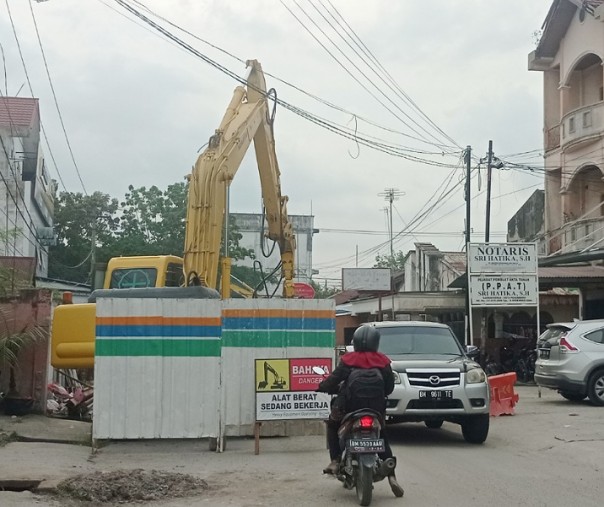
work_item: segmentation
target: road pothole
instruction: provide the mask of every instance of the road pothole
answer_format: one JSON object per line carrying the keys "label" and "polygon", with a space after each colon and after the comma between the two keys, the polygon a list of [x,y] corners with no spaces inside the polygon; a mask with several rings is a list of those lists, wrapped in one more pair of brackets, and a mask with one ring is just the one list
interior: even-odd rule
{"label": "road pothole", "polygon": [[33,480],[29,479],[21,480],[8,480],[0,479],[0,491],[8,491],[17,492],[32,491],[36,489],[40,484],[42,480]]}

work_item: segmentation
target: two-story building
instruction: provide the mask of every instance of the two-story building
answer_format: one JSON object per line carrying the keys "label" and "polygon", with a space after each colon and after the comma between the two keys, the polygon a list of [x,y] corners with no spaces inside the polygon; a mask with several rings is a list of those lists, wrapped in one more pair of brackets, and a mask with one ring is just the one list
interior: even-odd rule
{"label": "two-story building", "polygon": [[545,173],[545,209],[544,254],[550,255],[584,251],[595,247],[604,248],[604,135],[604,7],[601,0],[554,0],[543,25],[542,34],[536,48],[529,56],[529,70],[543,72]]}
{"label": "two-story building", "polygon": [[[556,276],[560,287],[579,289],[580,301],[577,317],[586,318],[601,318],[604,314],[604,280],[601,273],[604,258],[604,0],[554,0],[543,24],[541,36],[536,48],[528,56],[528,69],[543,73],[544,190],[543,223],[538,213],[541,207],[538,194],[533,196],[508,224],[508,240],[539,241],[540,266],[561,266],[572,264],[573,268],[556,267]],[[526,227],[528,214],[533,212],[533,222],[530,227]],[[540,285],[542,289],[551,284],[545,284],[540,268]]]}
{"label": "two-story building", "polygon": [[0,232],[0,256],[4,259],[1,264],[7,267],[8,258],[30,259],[36,277],[46,277],[48,272],[48,247],[53,241],[54,184],[48,174],[43,153],[40,146],[40,119],[38,99],[14,97],[0,97]]}

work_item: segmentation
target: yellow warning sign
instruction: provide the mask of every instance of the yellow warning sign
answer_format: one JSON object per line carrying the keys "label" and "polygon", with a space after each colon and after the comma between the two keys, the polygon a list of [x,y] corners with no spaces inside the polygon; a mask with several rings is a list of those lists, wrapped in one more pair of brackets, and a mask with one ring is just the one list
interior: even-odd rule
{"label": "yellow warning sign", "polygon": [[289,380],[290,367],[288,359],[255,359],[256,392],[287,391],[290,389],[290,378]]}

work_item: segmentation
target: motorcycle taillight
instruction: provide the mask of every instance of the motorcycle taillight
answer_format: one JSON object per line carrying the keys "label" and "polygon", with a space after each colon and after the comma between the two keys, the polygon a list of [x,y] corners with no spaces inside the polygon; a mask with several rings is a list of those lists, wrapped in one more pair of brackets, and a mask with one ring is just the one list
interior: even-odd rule
{"label": "motorcycle taillight", "polygon": [[359,420],[359,425],[361,429],[371,429],[373,426],[374,422],[374,418],[371,416],[362,416]]}

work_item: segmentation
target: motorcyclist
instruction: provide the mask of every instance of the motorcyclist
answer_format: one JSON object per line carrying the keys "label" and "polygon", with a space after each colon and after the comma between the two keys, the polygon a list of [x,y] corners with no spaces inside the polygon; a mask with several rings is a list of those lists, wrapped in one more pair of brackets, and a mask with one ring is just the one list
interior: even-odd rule
{"label": "motorcyclist", "polygon": [[[317,391],[338,395],[332,401],[331,413],[327,422],[327,437],[331,462],[322,472],[329,474],[337,474],[341,452],[337,430],[346,413],[366,408],[372,409],[384,415],[386,407],[386,397],[394,390],[394,376],[390,363],[390,359],[382,353],[378,352],[380,337],[379,331],[373,326],[363,325],[355,330],[352,340],[354,351],[347,353],[342,356],[338,365],[328,377],[319,384]],[[364,369],[377,368],[381,372],[384,382],[384,391],[381,396],[369,399],[357,399],[346,396],[346,383],[352,371],[359,368]],[[403,496],[403,490],[396,481],[394,469],[388,478],[392,489],[396,496]],[[379,455],[382,460],[393,456],[385,431],[381,430],[385,446],[385,452]]]}

